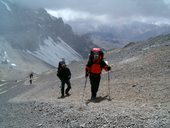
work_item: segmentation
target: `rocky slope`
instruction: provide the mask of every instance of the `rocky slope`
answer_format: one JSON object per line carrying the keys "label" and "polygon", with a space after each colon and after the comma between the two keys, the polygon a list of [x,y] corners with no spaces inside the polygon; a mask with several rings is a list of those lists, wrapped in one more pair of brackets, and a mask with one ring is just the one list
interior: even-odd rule
{"label": "rocky slope", "polygon": [[[60,99],[60,87],[59,89],[60,82],[56,75],[55,69],[34,77],[33,85],[29,85],[29,81],[27,80],[16,83],[12,83],[19,87],[28,88],[27,91],[10,98],[5,103],[1,102],[0,115],[0,124],[1,128],[10,127],[16,128],[21,127],[27,128],[31,127],[35,128],[39,127],[44,128],[99,128],[170,128],[170,84],[170,44],[169,35],[146,40],[148,41],[142,43],[132,43],[124,48],[111,51],[106,54],[106,58],[112,66],[112,70],[110,73],[110,81],[107,80],[108,74],[103,71],[99,90],[96,102],[88,102],[90,95],[90,84],[88,79],[86,88],[84,89],[85,80],[84,75],[84,69],[86,62],[80,63],[76,62],[69,65],[72,73],[72,77],[71,81],[72,85],[71,96]],[[6,96],[9,93],[8,92],[0,94],[1,98]],[[108,95],[109,95],[111,99],[110,101]]]}

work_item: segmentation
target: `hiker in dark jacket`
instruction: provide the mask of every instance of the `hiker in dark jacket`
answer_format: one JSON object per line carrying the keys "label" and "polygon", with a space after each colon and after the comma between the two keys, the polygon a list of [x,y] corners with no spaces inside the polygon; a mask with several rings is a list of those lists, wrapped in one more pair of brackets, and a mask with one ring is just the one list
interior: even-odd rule
{"label": "hiker in dark jacket", "polygon": [[[64,91],[67,96],[71,95],[69,93],[69,92],[71,88],[71,82],[70,84],[71,74],[70,69],[66,66],[65,62],[59,62],[60,64],[59,63],[60,67],[58,67],[57,75],[61,81],[61,98],[65,97],[64,96]],[[67,87],[65,91],[65,88],[65,84],[67,84]]]}

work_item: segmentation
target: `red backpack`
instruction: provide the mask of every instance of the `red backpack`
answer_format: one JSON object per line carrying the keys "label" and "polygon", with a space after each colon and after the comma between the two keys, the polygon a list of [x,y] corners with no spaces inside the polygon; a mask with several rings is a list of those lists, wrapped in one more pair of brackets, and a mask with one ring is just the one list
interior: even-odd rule
{"label": "red backpack", "polygon": [[100,49],[102,48],[92,48],[90,52],[89,59],[90,61],[94,62],[98,62],[102,60],[103,60],[104,56],[104,54],[102,50]]}

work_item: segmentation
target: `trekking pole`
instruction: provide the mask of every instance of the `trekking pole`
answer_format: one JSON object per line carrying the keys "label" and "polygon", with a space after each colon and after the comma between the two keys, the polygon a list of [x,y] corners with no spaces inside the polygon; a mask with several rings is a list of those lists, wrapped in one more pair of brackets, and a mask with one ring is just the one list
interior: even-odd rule
{"label": "trekking pole", "polygon": [[[110,71],[108,71],[108,92],[109,102],[111,100],[110,95]],[[108,61],[106,61],[105,62],[108,66]]]}
{"label": "trekking pole", "polygon": [[83,102],[85,90],[87,81],[87,77],[86,76],[85,83],[84,88],[83,89],[83,93],[82,100]]}
{"label": "trekking pole", "polygon": [[108,71],[108,92],[109,102],[111,100],[110,95],[110,71]]}

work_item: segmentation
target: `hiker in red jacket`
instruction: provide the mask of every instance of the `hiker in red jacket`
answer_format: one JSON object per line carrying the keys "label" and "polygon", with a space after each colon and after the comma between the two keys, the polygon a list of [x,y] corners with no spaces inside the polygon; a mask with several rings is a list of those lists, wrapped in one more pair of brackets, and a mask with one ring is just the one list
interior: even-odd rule
{"label": "hiker in red jacket", "polygon": [[95,100],[96,98],[96,97],[98,90],[100,82],[102,69],[105,69],[103,70],[107,71],[111,70],[111,67],[105,63],[105,61],[103,59],[104,54],[100,48],[93,48],[91,51],[88,62],[87,61],[86,68],[86,77],[90,76],[89,77],[91,86],[91,100]]}

